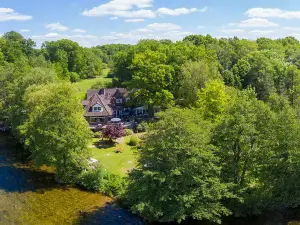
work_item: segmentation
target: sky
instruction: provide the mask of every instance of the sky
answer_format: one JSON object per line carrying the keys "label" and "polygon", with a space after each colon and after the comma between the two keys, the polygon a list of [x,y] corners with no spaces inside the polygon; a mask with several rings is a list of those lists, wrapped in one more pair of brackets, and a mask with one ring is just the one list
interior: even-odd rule
{"label": "sky", "polygon": [[118,43],[133,44],[142,39],[169,39],[173,41],[181,40],[186,36],[192,34],[209,34],[217,38],[237,36],[241,38],[254,39],[260,37],[279,38],[287,36],[293,36],[300,40],[300,0],[294,0],[50,0],[0,0],[0,35],[13,30],[21,33],[24,37],[33,39],[39,47],[44,41],[52,41],[67,38],[77,42],[83,46],[89,47],[103,44]]}

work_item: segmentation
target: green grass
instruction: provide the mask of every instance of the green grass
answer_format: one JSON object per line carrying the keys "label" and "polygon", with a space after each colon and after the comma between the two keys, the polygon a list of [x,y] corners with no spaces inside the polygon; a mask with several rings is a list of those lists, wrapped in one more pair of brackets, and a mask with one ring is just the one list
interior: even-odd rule
{"label": "green grass", "polygon": [[[114,145],[116,146],[111,146],[99,148],[96,147],[90,148],[89,147],[92,157],[98,160],[99,160],[99,164],[101,165],[110,172],[116,174],[124,176],[131,170],[136,166],[137,162],[138,154],[136,148],[137,147],[132,147],[126,144],[130,141],[129,140],[130,137],[125,137],[125,143]],[[95,138],[93,140],[93,145],[97,145],[99,139]],[[118,149],[123,149],[121,153],[117,153],[114,151]]]}
{"label": "green grass", "polygon": [[78,82],[74,83],[74,85],[79,91],[79,95],[81,98],[82,99],[84,98],[86,93],[88,89],[92,89],[90,88],[95,84],[100,81],[109,82],[111,81],[111,78],[107,78],[108,72],[109,74],[109,69],[104,69],[103,71],[103,75],[92,79],[85,79],[81,80]]}

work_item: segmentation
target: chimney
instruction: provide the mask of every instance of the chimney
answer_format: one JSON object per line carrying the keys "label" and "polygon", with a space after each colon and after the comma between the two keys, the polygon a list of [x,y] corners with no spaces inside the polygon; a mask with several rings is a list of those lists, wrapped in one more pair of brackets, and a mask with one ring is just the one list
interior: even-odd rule
{"label": "chimney", "polygon": [[100,95],[105,95],[105,88],[101,88],[103,89],[100,89]]}

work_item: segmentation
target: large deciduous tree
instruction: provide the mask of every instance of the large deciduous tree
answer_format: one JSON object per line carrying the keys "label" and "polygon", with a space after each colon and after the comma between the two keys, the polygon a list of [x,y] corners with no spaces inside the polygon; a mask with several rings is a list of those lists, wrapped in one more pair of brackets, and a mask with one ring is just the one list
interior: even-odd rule
{"label": "large deciduous tree", "polygon": [[180,79],[179,80],[179,84],[180,88],[176,91],[179,92],[179,96],[181,99],[177,102],[184,106],[194,106],[197,99],[197,94],[201,88],[204,88],[206,83],[211,80],[221,78],[216,66],[215,63],[210,63],[202,60],[198,62],[190,62],[186,63],[182,66]]}
{"label": "large deciduous tree", "polygon": [[32,153],[31,157],[37,166],[44,164],[56,167],[57,176],[61,181],[68,182],[72,182],[76,175],[85,167],[87,155],[87,145],[90,140],[90,131],[87,123],[83,116],[83,110],[79,100],[76,95],[76,89],[70,84],[61,83],[57,84],[51,84],[39,86],[32,86],[26,91],[24,99],[25,108],[29,118],[20,126],[21,133],[25,138],[25,145]]}
{"label": "large deciduous tree", "polygon": [[131,66],[134,72],[133,73],[132,81],[130,82],[130,86],[133,90],[133,96],[142,103],[150,107],[159,106],[165,108],[173,103],[174,97],[170,90],[171,90],[172,83],[174,70],[172,66],[166,64],[167,59],[166,55],[162,53],[149,50],[144,51],[146,52],[136,54],[133,59],[133,62]]}
{"label": "large deciduous tree", "polygon": [[215,148],[210,144],[210,131],[211,127],[210,123],[203,120],[201,116],[196,114],[192,110],[170,109],[160,115],[161,120],[152,126],[149,132],[148,137],[141,151],[138,168],[132,171],[129,176],[129,185],[127,191],[127,198],[133,211],[147,219],[164,222],[177,221],[181,221],[191,217],[195,219],[205,219],[220,222],[221,217],[230,213],[221,202],[225,199],[232,196],[228,190],[228,185],[220,181],[220,167],[218,167],[218,158],[214,155]]}

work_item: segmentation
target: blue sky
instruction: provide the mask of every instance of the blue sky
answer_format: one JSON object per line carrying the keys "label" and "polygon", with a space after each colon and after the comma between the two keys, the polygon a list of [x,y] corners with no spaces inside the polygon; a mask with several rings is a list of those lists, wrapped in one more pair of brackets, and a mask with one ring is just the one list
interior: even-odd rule
{"label": "blue sky", "polygon": [[112,43],[135,43],[140,39],[146,38],[179,40],[190,34],[210,34],[216,37],[228,37],[237,36],[243,38],[253,39],[263,36],[273,38],[278,38],[290,35],[300,38],[300,0],[263,0],[178,0],[59,0],[48,1],[44,0],[0,0],[0,34],[13,30],[20,32],[26,37],[35,40],[39,47],[42,42],[68,38],[88,47],[101,44]]}

